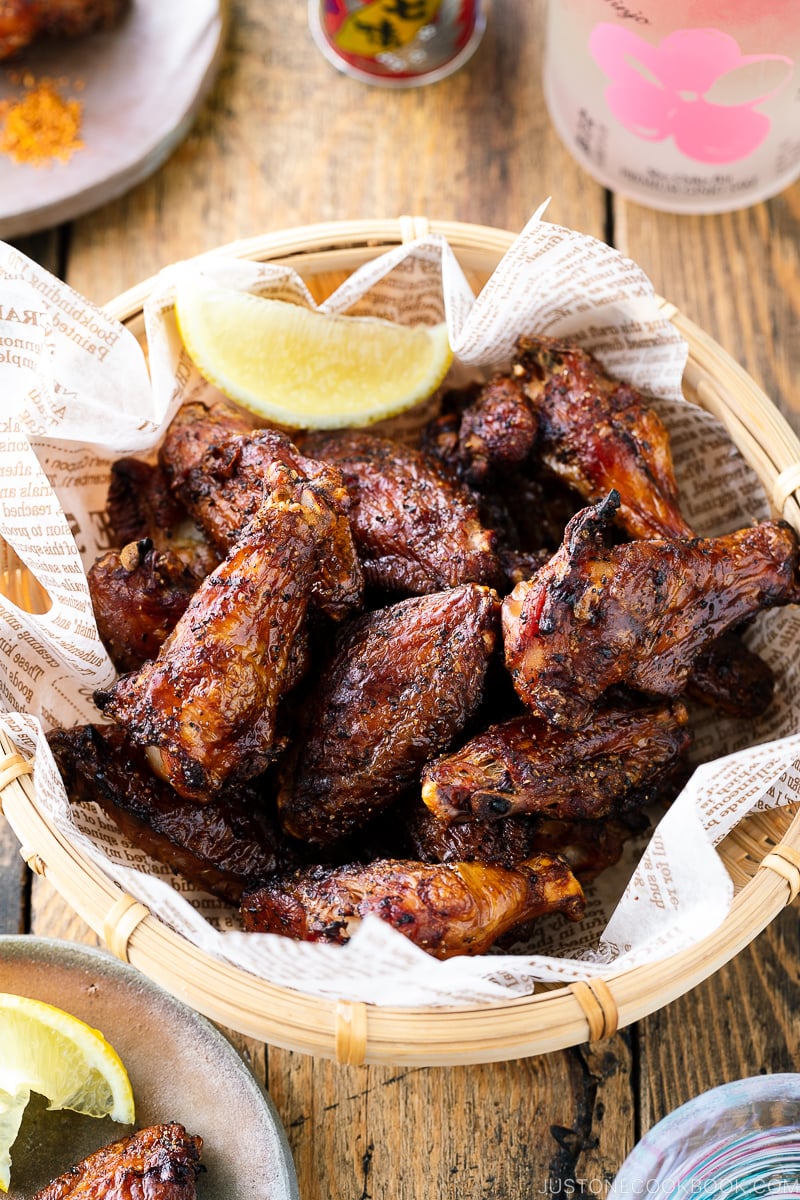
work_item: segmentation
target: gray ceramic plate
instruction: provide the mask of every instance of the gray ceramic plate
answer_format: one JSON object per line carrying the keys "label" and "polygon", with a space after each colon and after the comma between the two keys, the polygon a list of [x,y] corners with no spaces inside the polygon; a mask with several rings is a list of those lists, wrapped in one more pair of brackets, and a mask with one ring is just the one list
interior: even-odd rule
{"label": "gray ceramic plate", "polygon": [[[58,1005],[103,1032],[121,1056],[129,1072],[135,1098],[137,1127],[176,1120],[203,1139],[203,1162],[208,1170],[198,1178],[198,1200],[298,1200],[297,1182],[288,1144],[274,1107],[229,1041],[210,1023],[135,970],[104,951],[62,941],[19,936],[0,936],[0,991],[24,995]],[[67,1112],[47,1112],[45,1102],[33,1096],[12,1151],[12,1186],[7,1200],[27,1200],[37,1190],[87,1154],[131,1131],[128,1127]]]}

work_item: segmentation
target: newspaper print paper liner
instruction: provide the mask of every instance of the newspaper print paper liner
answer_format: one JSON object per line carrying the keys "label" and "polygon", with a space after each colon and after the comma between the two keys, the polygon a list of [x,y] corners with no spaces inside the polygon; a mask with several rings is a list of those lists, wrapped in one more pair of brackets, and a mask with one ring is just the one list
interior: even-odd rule
{"label": "newspaper print paper liner", "polygon": [[[376,918],[366,919],[348,946],[309,945],[273,935],[243,934],[234,910],[193,887],[130,846],[97,806],[71,810],[41,729],[96,720],[91,693],[114,678],[114,670],[96,635],[84,570],[107,545],[102,517],[110,462],[125,453],[151,454],[178,405],[208,390],[181,346],[171,300],[176,271],[201,271],[232,286],[315,306],[305,284],[288,268],[209,255],[165,269],[145,310],[150,379],[140,346],[129,332],[10,247],[0,247],[0,387],[10,400],[0,421],[0,531],[51,597],[48,612],[31,615],[0,596],[0,701],[8,711],[0,721],[25,755],[36,753],[35,788],[52,821],[92,862],[197,947],[284,986],[325,997],[412,1007],[496,1002],[532,993],[536,980],[568,982],[592,973],[616,973],[679,951],[711,933],[726,917],[733,895],[732,881],[713,846],[750,811],[798,801],[800,617],[794,608],[765,613],[750,630],[747,641],[770,662],[780,681],[769,714],[755,722],[738,722],[702,711],[693,714],[699,767],[644,847],[631,844],[623,861],[588,889],[588,917],[577,927],[552,917],[539,922],[533,943],[510,952],[437,962]],[[458,374],[476,375],[507,360],[519,332],[569,334],[597,355],[609,371],[649,392],[671,432],[684,514],[702,535],[720,534],[770,515],[762,487],[715,418],[683,400],[680,385],[687,347],[655,303],[651,284],[637,266],[595,239],[543,222],[537,212],[476,299],[447,243],[436,234],[388,252],[357,270],[321,307],[329,312],[370,313],[406,322],[447,320]]]}

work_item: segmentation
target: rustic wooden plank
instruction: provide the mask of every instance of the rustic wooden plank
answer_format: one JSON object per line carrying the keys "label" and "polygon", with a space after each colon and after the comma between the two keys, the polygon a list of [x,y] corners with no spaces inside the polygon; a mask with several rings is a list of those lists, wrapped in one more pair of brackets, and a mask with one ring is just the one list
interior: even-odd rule
{"label": "rustic wooden plank", "polygon": [[284,0],[264,4],[238,0],[233,4],[229,41],[218,82],[188,138],[158,173],[123,198],[74,223],[69,256],[69,283],[100,304],[174,260],[193,255],[238,238],[326,220],[392,217],[407,213],[520,229],[540,201],[553,194],[548,219],[604,236],[605,194],[567,156],[549,122],[542,98],[540,75],[544,2],[492,5],[485,37],[471,61],[458,73],[432,86],[400,90],[366,85],[341,75],[320,55],[307,28],[306,5]]}
{"label": "rustic wooden plank", "polygon": [[57,276],[61,276],[67,233],[65,227],[59,227],[40,233],[14,239],[10,242],[21,252]]}
{"label": "rustic wooden plank", "polygon": [[800,908],[794,905],[784,910],[754,942],[718,973],[691,992],[640,1023],[641,1129],[642,1133],[676,1107],[704,1091],[734,1079],[766,1073],[796,1071],[800,1055],[800,983],[797,966],[800,948]]}
{"label": "rustic wooden plank", "polygon": [[28,870],[19,853],[19,842],[7,821],[0,819],[0,934],[17,934],[27,932],[27,882]]}
{"label": "rustic wooden plank", "polygon": [[631,1144],[633,1124],[630,1085],[630,1048],[628,1035],[619,1035],[605,1044],[508,1063],[455,1068],[347,1067],[273,1049],[269,1053],[269,1090],[284,1119],[304,1200],[361,1196],[376,1199],[417,1200],[421,1197],[568,1195],[582,1191],[601,1196]]}
{"label": "rustic wooden plank", "polygon": [[101,941],[87,924],[72,911],[53,886],[45,877],[34,877],[31,898],[30,925],[29,932],[38,936],[57,938],[96,946],[101,945]]}

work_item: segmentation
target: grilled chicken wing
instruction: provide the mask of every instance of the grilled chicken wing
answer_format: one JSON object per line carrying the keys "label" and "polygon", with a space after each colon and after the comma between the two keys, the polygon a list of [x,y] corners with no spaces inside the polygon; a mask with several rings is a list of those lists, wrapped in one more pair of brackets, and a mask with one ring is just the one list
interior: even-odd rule
{"label": "grilled chicken wing", "polygon": [[503,603],[503,631],[506,662],[519,695],[532,712],[561,727],[580,728],[590,721],[598,700],[609,687],[620,683],[651,695],[675,696],[684,690],[694,660],[717,638],[763,609],[797,601],[797,538],[788,524],[769,521],[722,537],[710,539],[637,541],[608,549],[602,538],[620,503],[614,491],[601,504],[582,511],[568,524],[561,550],[530,580],[519,584]]}
{"label": "grilled chicken wing", "polygon": [[577,733],[552,726],[534,715],[524,715],[493,726],[466,743],[460,750],[428,763],[423,771],[422,797],[426,805],[442,818],[454,822],[471,816],[489,821],[512,815],[537,812],[560,818],[596,818],[623,807],[647,802],[649,786],[674,767],[692,743],[686,708],[679,700],[671,703],[642,707],[606,706],[594,713],[592,721]]}
{"label": "grilled chicken wing", "polygon": [[134,743],[148,747],[152,765],[183,797],[205,801],[227,782],[238,783],[262,773],[283,745],[275,727],[280,701],[297,682],[307,663],[306,616],[313,586],[330,551],[337,515],[310,490],[290,488],[271,492],[227,558],[202,584],[156,658],[95,697],[100,709],[125,727]]}
{"label": "grilled chicken wing", "polygon": [[364,615],[342,631],[332,659],[306,704],[303,731],[295,742],[279,793],[279,810],[285,827],[291,835],[323,845],[345,838],[394,801],[416,779],[425,761],[448,746],[477,706],[497,634],[498,599],[494,591],[473,583],[433,595],[407,599],[390,607]]}
{"label": "grilled chicken wing", "polygon": [[537,853],[556,854],[566,859],[577,878],[584,885],[619,860],[626,841],[648,828],[648,818],[639,811],[615,812],[603,819],[561,819],[539,815],[511,816],[501,821],[468,820],[452,823],[441,819],[423,804],[411,805],[403,817],[403,835],[413,857],[424,862],[478,861],[515,867]]}
{"label": "grilled chicken wing", "polygon": [[131,0],[0,0],[0,60],[8,58],[24,48],[37,38],[44,35],[63,36],[77,36],[112,28],[129,6]]}
{"label": "grilled chicken wing", "polygon": [[458,412],[446,412],[429,425],[424,434],[423,445],[473,486],[481,487],[492,474],[512,468],[524,462],[529,457],[536,438],[537,420],[532,404],[527,399],[521,382],[512,376],[498,375],[470,395],[470,402]]}
{"label": "grilled chicken wing", "polygon": [[412,594],[432,593],[467,582],[494,584],[501,578],[492,533],[482,526],[477,506],[470,494],[444,472],[440,465],[420,452],[371,433],[349,430],[309,435],[303,442],[303,451],[338,467],[352,502],[350,522],[367,583],[375,587]]}
{"label": "grilled chicken wing", "polygon": [[147,660],[154,657],[186,609],[200,582],[180,557],[170,550],[157,551],[148,538],[125,545],[121,551],[109,551],[96,560],[86,575],[99,634],[115,666],[121,671],[135,671]]}
{"label": "grilled chicken wing", "polygon": [[680,512],[668,434],[660,419],[632,386],[609,379],[589,353],[574,346],[547,338],[519,338],[512,372],[534,409],[538,425],[536,452],[547,466],[593,504],[614,488],[620,495],[617,522],[634,538],[690,538],[695,536]]}
{"label": "grilled chicken wing", "polygon": [[202,1137],[188,1135],[182,1124],[170,1123],[142,1129],[93,1153],[36,1193],[32,1200],[196,1200],[196,1177],[205,1169],[201,1164]]}
{"label": "grilled chicken wing", "polygon": [[257,787],[250,785],[227,789],[223,798],[201,805],[178,796],[169,785],[153,774],[142,750],[132,746],[117,726],[88,726],[50,732],[48,741],[72,803],[96,802],[114,821],[133,844],[158,861],[165,863],[195,884],[237,905],[245,887],[252,888],[277,871],[300,864],[297,848],[281,832],[275,818],[267,813]]}
{"label": "grilled chicken wing", "polygon": [[315,603],[331,616],[338,619],[362,605],[363,578],[353,542],[348,515],[350,500],[338,469],[304,456],[288,438],[274,429],[250,430],[245,420],[226,406],[195,403],[184,406],[173,420],[160,450],[160,462],[175,493],[222,554],[230,551],[271,491],[292,479],[298,487],[314,493],[335,515],[329,538],[330,549],[314,588]]}
{"label": "grilled chicken wing", "polygon": [[494,864],[464,862],[430,865],[406,860],[383,859],[367,864],[310,868],[270,880],[266,885],[243,898],[242,913],[245,926],[249,931],[278,933],[298,940],[346,943],[361,920],[369,914],[381,918],[437,959],[483,953],[511,927],[556,910],[575,921],[584,914],[583,890],[563,859],[539,854],[513,869]]}

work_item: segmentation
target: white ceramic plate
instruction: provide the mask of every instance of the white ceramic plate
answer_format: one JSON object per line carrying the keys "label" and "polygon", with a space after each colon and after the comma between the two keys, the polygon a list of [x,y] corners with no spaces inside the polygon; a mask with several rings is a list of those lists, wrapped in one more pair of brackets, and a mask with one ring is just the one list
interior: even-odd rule
{"label": "white ceramic plate", "polygon": [[[20,936],[0,936],[0,991],[24,995],[58,1005],[103,1032],[121,1056],[129,1072],[135,1098],[137,1128],[175,1120],[203,1139],[202,1160],[206,1167],[196,1186],[199,1200],[298,1200],[297,1182],[288,1143],[274,1107],[229,1041],[210,1023],[141,974],[104,951],[62,941]],[[12,1150],[12,1185],[7,1200],[28,1200],[37,1190],[87,1154],[131,1132],[129,1127],[68,1112],[48,1112],[42,1098],[33,1097]]]}
{"label": "white ceramic plate", "polygon": [[227,0],[132,0],[132,7],[116,29],[79,38],[45,39],[35,42],[12,61],[0,64],[0,100],[17,101],[24,93],[23,75],[56,80],[63,97],[80,99],[83,109],[81,136],[85,144],[65,163],[54,161],[43,166],[16,163],[6,154],[0,153],[0,239],[20,236],[75,218],[122,194],[156,170],[185,136],[215,76],[223,41]]}

